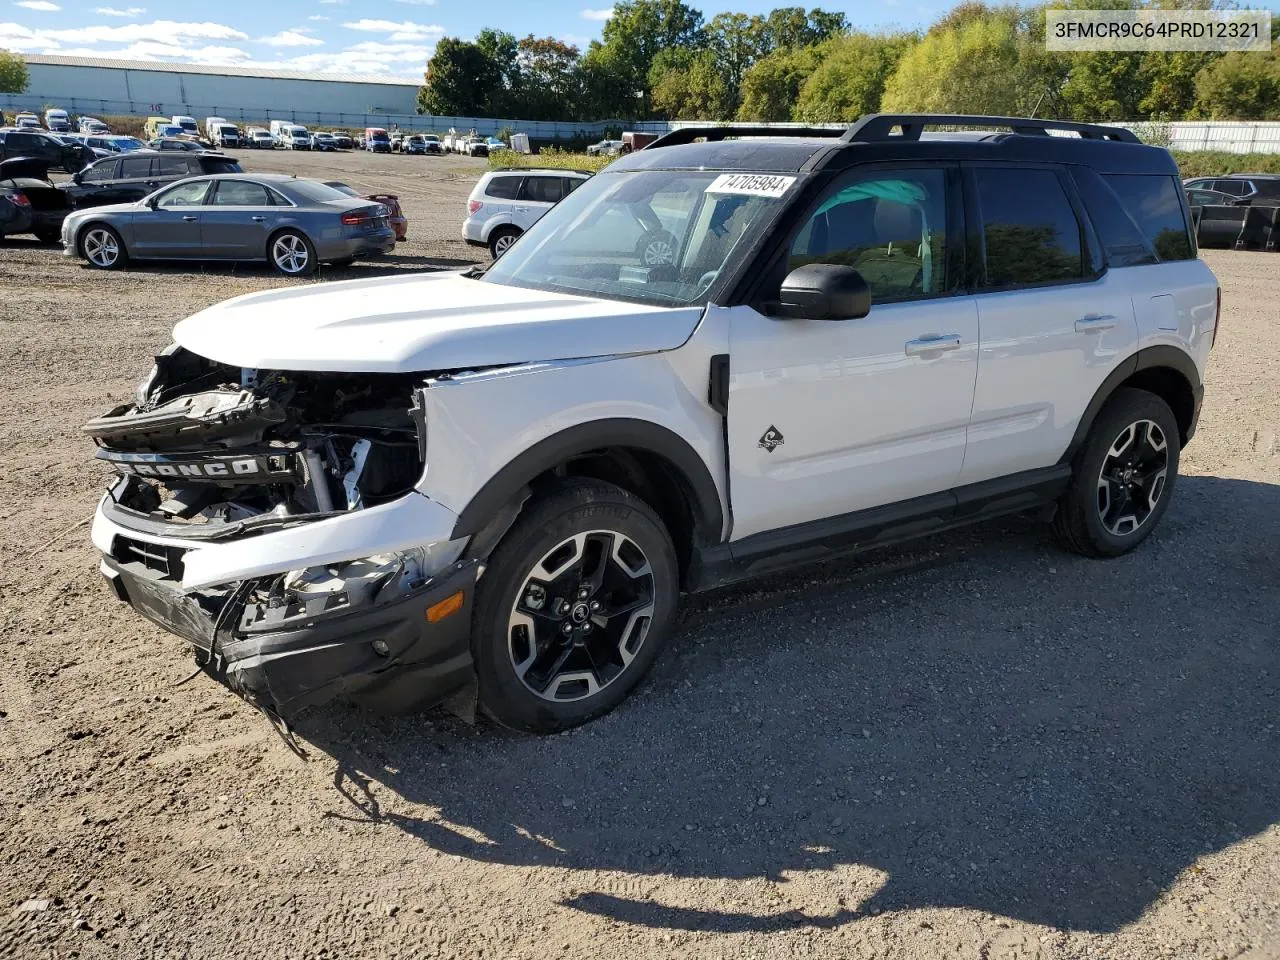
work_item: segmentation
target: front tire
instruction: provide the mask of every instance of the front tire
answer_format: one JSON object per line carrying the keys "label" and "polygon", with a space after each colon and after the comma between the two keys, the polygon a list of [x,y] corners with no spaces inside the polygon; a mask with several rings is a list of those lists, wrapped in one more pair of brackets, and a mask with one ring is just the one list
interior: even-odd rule
{"label": "front tire", "polygon": [[478,588],[472,642],[482,708],[500,724],[516,730],[546,735],[582,724],[615,709],[646,675],[673,630],[679,587],[677,562],[670,536],[656,512],[636,496],[611,484],[581,478],[562,481],[529,504],[492,554]]}
{"label": "front tire", "polygon": [[1071,484],[1061,500],[1054,522],[1056,532],[1067,547],[1089,557],[1115,557],[1131,551],[1150,535],[1166,511],[1176,480],[1180,456],[1180,434],[1175,416],[1162,398],[1141,389],[1125,388],[1113,394],[1096,419],[1075,464]]}
{"label": "front tire", "polygon": [[92,268],[107,270],[120,269],[128,262],[128,255],[120,235],[111,227],[101,223],[95,223],[84,228],[79,238],[79,252]]}
{"label": "front tire", "polygon": [[280,274],[293,277],[310,275],[316,271],[318,265],[314,246],[304,234],[294,230],[284,230],[272,236],[268,243],[267,257],[273,268]]}

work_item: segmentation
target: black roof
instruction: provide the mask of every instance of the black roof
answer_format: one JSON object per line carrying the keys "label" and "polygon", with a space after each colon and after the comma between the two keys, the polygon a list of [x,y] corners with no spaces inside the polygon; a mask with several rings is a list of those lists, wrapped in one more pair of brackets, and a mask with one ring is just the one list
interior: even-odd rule
{"label": "black roof", "polygon": [[[1177,167],[1167,149],[1141,144],[1130,131],[1114,127],[1017,118],[922,115],[868,115],[847,129],[724,126],[680,129],[611,164],[607,172],[643,169],[699,169],[781,173],[801,173],[835,170],[870,161],[941,160],[1048,162],[1086,165],[1103,173],[1142,173],[1177,175]],[[925,133],[929,126],[1007,127],[1011,132]],[[1050,131],[1071,132],[1076,136],[1051,136]]]}

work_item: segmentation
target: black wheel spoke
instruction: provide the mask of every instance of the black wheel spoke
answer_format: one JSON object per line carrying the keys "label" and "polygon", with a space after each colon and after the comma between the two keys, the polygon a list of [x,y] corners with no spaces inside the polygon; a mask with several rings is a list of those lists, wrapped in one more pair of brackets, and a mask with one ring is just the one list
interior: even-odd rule
{"label": "black wheel spoke", "polygon": [[587,538],[583,554],[582,565],[580,573],[582,585],[591,595],[595,595],[600,589],[612,565],[612,553],[615,541],[613,533],[593,534]]}
{"label": "black wheel spoke", "polygon": [[540,652],[524,677],[525,682],[539,693],[545,692],[564,671],[565,665],[575,651],[572,645],[562,645],[552,642],[545,650]]}

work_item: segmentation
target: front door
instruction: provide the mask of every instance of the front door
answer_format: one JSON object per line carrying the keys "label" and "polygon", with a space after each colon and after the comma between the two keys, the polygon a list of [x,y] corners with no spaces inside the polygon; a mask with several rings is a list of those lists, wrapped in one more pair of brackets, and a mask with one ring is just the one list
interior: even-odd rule
{"label": "front door", "polygon": [[800,221],[783,261],[771,267],[766,289],[798,266],[816,262],[845,264],[857,268],[871,288],[872,309],[866,318],[841,321],[790,320],[766,316],[766,300],[778,298],[776,286],[756,306],[732,307],[728,428],[733,539],[946,491],[955,485],[962,467],[977,370],[978,316],[974,298],[963,294],[958,172],[951,164],[905,168],[880,167],[851,172],[834,181]]}
{"label": "front door", "polygon": [[201,253],[201,217],[206,209],[204,205],[211,181],[203,179],[180,182],[159,194],[153,200],[153,207],[141,209],[133,218],[133,242],[129,252],[140,257],[165,258],[172,257],[177,258],[197,256]]}

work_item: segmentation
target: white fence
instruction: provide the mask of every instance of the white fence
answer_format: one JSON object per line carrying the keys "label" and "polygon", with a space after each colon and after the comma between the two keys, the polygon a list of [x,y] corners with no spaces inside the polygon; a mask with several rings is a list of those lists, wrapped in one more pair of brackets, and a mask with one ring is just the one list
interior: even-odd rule
{"label": "white fence", "polygon": [[1206,121],[1202,122],[1177,122],[1167,124],[1169,147],[1176,150],[1199,151],[1209,150],[1243,154],[1250,153],[1280,153],[1280,122],[1243,122]]}

